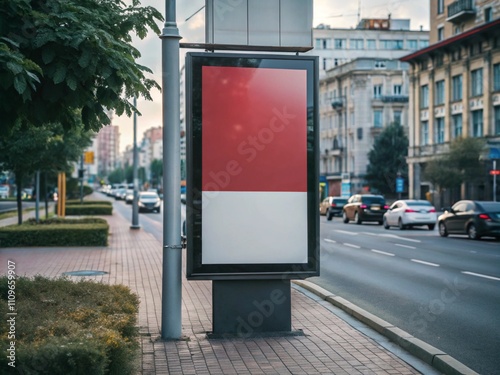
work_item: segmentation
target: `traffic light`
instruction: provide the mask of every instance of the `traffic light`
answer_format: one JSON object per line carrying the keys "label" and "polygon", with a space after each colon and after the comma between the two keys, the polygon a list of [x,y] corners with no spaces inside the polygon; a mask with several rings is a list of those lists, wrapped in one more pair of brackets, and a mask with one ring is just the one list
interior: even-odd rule
{"label": "traffic light", "polygon": [[78,177],[79,179],[83,179],[84,177],[85,169],[79,169],[78,172]]}

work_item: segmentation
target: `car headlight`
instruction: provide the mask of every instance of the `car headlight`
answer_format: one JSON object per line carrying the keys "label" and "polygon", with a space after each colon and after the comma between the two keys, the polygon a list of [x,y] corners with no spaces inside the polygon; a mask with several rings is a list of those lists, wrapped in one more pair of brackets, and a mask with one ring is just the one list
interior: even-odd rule
{"label": "car headlight", "polygon": [[158,200],[155,204],[155,207],[159,207],[161,203],[160,199],[159,202]]}
{"label": "car headlight", "polygon": [[143,203],[139,201],[138,204],[138,206],[143,207],[144,207],[144,204]]}

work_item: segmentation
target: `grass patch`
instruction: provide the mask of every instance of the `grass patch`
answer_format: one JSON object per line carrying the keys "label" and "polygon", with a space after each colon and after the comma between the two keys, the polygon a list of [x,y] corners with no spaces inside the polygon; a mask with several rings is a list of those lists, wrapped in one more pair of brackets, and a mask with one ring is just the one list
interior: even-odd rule
{"label": "grass patch", "polygon": [[[131,374],[136,372],[135,365],[139,348],[137,322],[139,299],[128,287],[121,285],[108,285],[86,280],[74,282],[66,278],[52,279],[38,276],[32,279],[24,277],[15,278],[11,276],[0,277],[0,313],[7,318],[9,295],[10,286],[15,285],[15,330],[10,329],[10,324],[0,324],[0,344],[2,353],[7,353],[12,345],[10,341],[15,341],[15,353],[16,367],[12,373],[35,374]],[[0,368],[10,370],[8,354],[0,356]]]}
{"label": "grass patch", "polygon": [[51,218],[46,220],[40,220],[38,224],[34,219],[29,219],[21,225],[12,225],[4,227],[0,227],[0,247],[18,247],[41,246],[107,246],[107,242],[109,233],[109,226],[106,220],[99,218],[90,217],[77,219]]}

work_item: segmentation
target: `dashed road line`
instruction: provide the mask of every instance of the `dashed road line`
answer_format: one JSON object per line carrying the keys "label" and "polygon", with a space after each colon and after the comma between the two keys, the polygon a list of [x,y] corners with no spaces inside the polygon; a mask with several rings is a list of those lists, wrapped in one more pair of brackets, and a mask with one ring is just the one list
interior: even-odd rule
{"label": "dashed road line", "polygon": [[395,254],[382,251],[373,249],[371,249],[372,252],[383,255],[390,256],[395,256]]}
{"label": "dashed road line", "polygon": [[401,237],[396,235],[390,234],[379,234],[379,236],[384,237],[396,238],[397,239],[411,242],[420,243],[421,243],[421,240],[412,239],[410,238]]}
{"label": "dashed road line", "polygon": [[416,249],[416,247],[407,245],[399,244],[395,243],[397,244],[393,244],[396,246],[403,247],[403,248]]}
{"label": "dashed road line", "polygon": [[474,272],[462,271],[461,273],[468,275],[484,278],[493,280],[500,281],[500,278],[495,277],[487,275],[475,273]]}
{"label": "dashed road line", "polygon": [[332,243],[336,243],[336,241],[334,240],[329,239],[325,238],[324,241],[327,242]]}
{"label": "dashed road line", "polygon": [[336,232],[346,234],[353,235],[357,235],[360,233],[356,232],[349,231],[339,230],[335,230]]}
{"label": "dashed road line", "polygon": [[411,261],[417,263],[430,266],[436,267],[440,267],[440,265],[435,263],[428,262],[416,259],[411,259]]}
{"label": "dashed road line", "polygon": [[348,243],[343,243],[343,245],[354,248],[358,249],[362,248],[360,246]]}

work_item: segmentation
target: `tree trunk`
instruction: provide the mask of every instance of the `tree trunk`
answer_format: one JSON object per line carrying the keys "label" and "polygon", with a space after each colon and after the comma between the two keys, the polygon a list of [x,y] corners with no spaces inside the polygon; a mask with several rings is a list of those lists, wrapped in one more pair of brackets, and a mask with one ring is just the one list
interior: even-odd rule
{"label": "tree trunk", "polygon": [[15,171],[15,179],[17,191],[16,196],[17,203],[18,219],[18,225],[21,225],[23,221],[22,197],[22,187],[23,173],[19,171]]}

